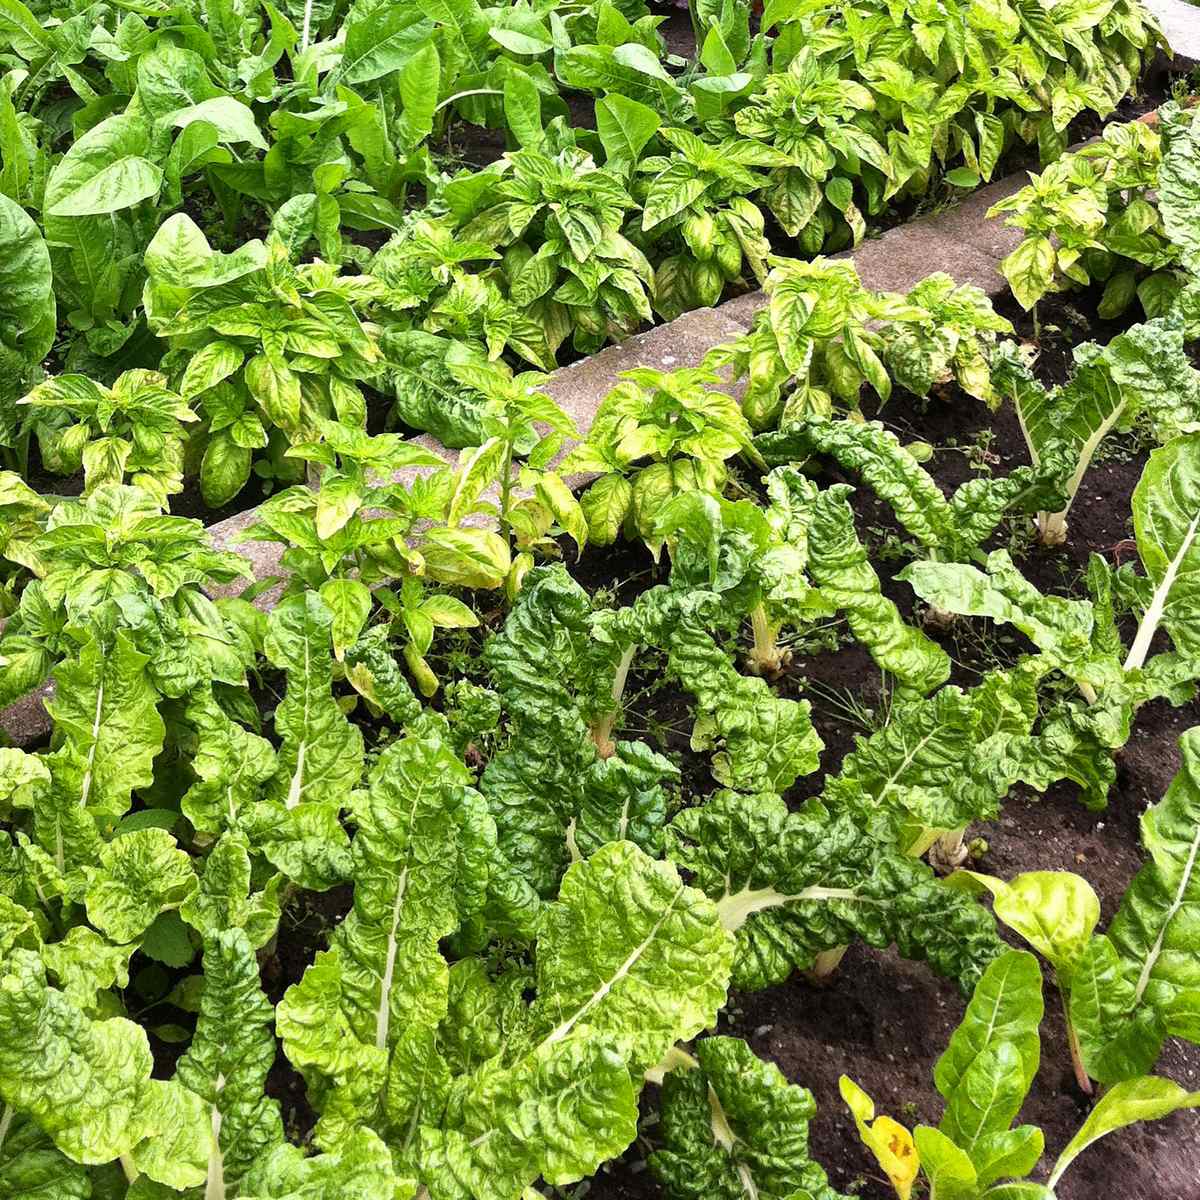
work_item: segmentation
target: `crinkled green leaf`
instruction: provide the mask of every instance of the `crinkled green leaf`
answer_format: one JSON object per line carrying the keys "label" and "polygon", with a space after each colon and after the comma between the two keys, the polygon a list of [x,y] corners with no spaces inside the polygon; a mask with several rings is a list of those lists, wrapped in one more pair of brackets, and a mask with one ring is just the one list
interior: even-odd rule
{"label": "crinkled green leaf", "polygon": [[164,725],[156,709],[158,697],[146,674],[148,658],[136,650],[125,632],[117,630],[111,644],[105,645],[97,633],[81,649],[77,658],[67,660],[56,669],[56,696],[46,704],[61,743],[48,760],[56,792],[69,796],[79,808],[92,814],[102,829],[109,829],[129,808],[133,790],[151,785],[153,760],[163,747]]}
{"label": "crinkled green leaf", "polygon": [[629,840],[655,858],[660,856],[663,843],[662,829],[666,822],[667,798],[663,783],[679,781],[679,772],[668,761],[642,742],[616,742],[613,756],[593,762],[584,773],[579,811],[573,830],[575,845],[586,857],[608,842]]}
{"label": "crinkled green leaf", "polygon": [[[1200,941],[1200,731],[1188,730],[1180,740],[1182,766],[1161,801],[1142,815],[1141,839],[1150,859],[1133,879],[1106,934],[1119,958],[1119,980],[1112,984],[1113,999],[1119,999],[1126,1020],[1135,1019],[1141,1007],[1155,1014],[1158,1042],[1165,1033],[1162,1023],[1177,997],[1200,987],[1200,961],[1195,950]],[[1102,1045],[1080,1030],[1086,1053],[1105,1074],[1096,1076],[1108,1083],[1115,1069],[1124,1072],[1133,1064],[1144,1070],[1153,1060],[1142,1065],[1140,1052],[1108,1056],[1119,1060],[1101,1066]],[[1085,1023],[1087,1034],[1121,1034],[1121,1029],[1111,1013],[1107,1029]],[[1101,977],[1112,972],[1113,962],[1100,950]]]}
{"label": "crinkled green leaf", "polygon": [[1200,434],[1190,434],[1175,439],[1151,454],[1132,497],[1133,521],[1139,556],[1155,589],[1126,664],[1139,667],[1144,662],[1151,637],[1160,623],[1166,628],[1179,652],[1193,657],[1200,649],[1200,546],[1196,541],[1200,524]]}
{"label": "crinkled green leaf", "polygon": [[264,784],[276,775],[276,755],[269,743],[231,718],[209,689],[200,688],[189,697],[186,710],[187,719],[196,731],[198,742],[191,764],[197,779],[181,799],[181,809],[199,832],[213,834],[238,825],[242,810],[258,799]]}
{"label": "crinkled green leaf", "polygon": [[370,703],[401,725],[406,725],[420,713],[421,705],[387,643],[387,630],[385,626],[375,626],[364,634],[346,651],[346,680]]}
{"label": "crinkled green leaf", "polygon": [[994,621],[1013,624],[1056,664],[1069,664],[1089,655],[1094,617],[1090,603],[1041,593],[1019,573],[1007,551],[996,550],[987,557],[987,574],[968,564],[925,562],[910,563],[897,577],[910,584],[920,597],[936,608],[961,615],[990,617]]}
{"label": "crinkled green leaf", "polygon": [[0,1148],[0,1193],[29,1200],[90,1200],[93,1194],[92,1182],[86,1167],[71,1160],[54,1147],[52,1141],[32,1119],[14,1117]]}
{"label": "crinkled green leaf", "polygon": [[[358,831],[353,846],[356,905],[302,979],[288,991],[278,1010],[278,1027],[288,1056],[309,1081],[312,1103],[325,1113],[322,1138],[330,1144],[347,1122],[365,1120],[409,1143],[426,1107],[435,1111],[441,1103],[432,1034],[447,1011],[448,970],[438,944],[484,904],[494,829],[479,795],[467,786],[472,777],[447,744],[444,730],[431,722],[387,748],[372,772],[369,790],[356,799],[354,810]],[[426,1062],[422,1071],[407,1072],[409,1059]]]}
{"label": "crinkled green leaf", "polygon": [[261,991],[257,961],[252,944],[241,930],[226,929],[207,938],[204,955],[205,983],[195,1035],[176,1069],[176,1079],[204,1101],[213,1135],[207,1170],[207,1183],[211,1194],[221,1195],[220,1187],[232,1189],[255,1163],[283,1140],[283,1129],[277,1102],[266,1097],[263,1086],[275,1058],[272,1007]]}
{"label": "crinkled green leaf", "polygon": [[545,910],[538,940],[537,969],[538,994],[530,1014],[545,1049],[586,1027],[594,1037],[620,1039],[631,1070],[639,1073],[655,1065],[675,1041],[688,1039],[713,1023],[724,1001],[735,942],[720,923],[716,906],[701,892],[684,884],[672,864],[651,859],[630,842],[613,842],[567,869],[557,901]]}
{"label": "crinkled green leaf", "polygon": [[86,870],[88,884],[85,899],[89,921],[115,941],[125,944],[138,938],[161,912],[178,907],[196,887],[196,878],[189,855],[179,848],[170,833],[163,829],[147,828],[121,835],[101,847],[99,864]]}
{"label": "crinkled green leaf", "polygon": [[277,773],[268,786],[268,798],[282,802],[289,810],[310,801],[340,808],[358,782],[362,772],[363,750],[362,733],[349,723],[332,696],[331,613],[317,594],[309,592],[283,601],[270,614],[264,646],[265,655],[277,667],[288,672],[288,692],[275,711],[275,728],[282,740]]}
{"label": "crinkled green leaf", "polygon": [[[209,1130],[203,1123],[180,1130],[174,1122],[188,1105],[177,1086],[150,1079],[153,1063],[144,1030],[123,1018],[92,1020],[46,983],[44,969],[35,953],[18,949],[5,961],[0,979],[0,1099],[35,1118],[61,1151],[77,1162],[100,1165],[132,1151],[147,1139],[168,1138],[178,1154],[166,1170],[154,1170],[153,1177],[176,1187],[194,1186],[203,1182]],[[146,1147],[155,1168],[153,1151]]]}
{"label": "crinkled green leaf", "polygon": [[1158,206],[1166,232],[1174,244],[1184,265],[1194,272],[1200,269],[1200,151],[1200,123],[1194,113],[1180,113],[1173,105],[1164,110],[1162,122],[1163,154],[1158,174]]}
{"label": "crinkled green leaf", "polygon": [[[611,685],[621,648],[594,640],[590,630],[591,604],[584,590],[560,567],[531,570],[501,632],[489,641],[483,653],[510,724],[510,743],[490,760],[479,783],[496,824],[501,852],[539,896],[553,897],[567,860],[566,830],[570,820],[580,814],[587,779],[596,787],[612,774],[597,766],[597,749],[589,734],[589,720],[611,708]],[[672,772],[663,760],[664,778]]]}
{"label": "crinkled green leaf", "polygon": [[90,1016],[97,1011],[100,994],[111,988],[128,986],[128,962],[135,947],[130,944],[120,945],[112,944],[93,930],[81,925],[70,929],[61,940],[45,945],[42,949],[42,958],[47,971],[69,1002]]}
{"label": "crinkled green leaf", "polygon": [[388,1147],[370,1129],[360,1128],[351,1133],[336,1153],[309,1155],[302,1149],[289,1143],[278,1146],[253,1164],[242,1180],[238,1194],[240,1200],[411,1200],[417,1191],[415,1181],[396,1173]]}
{"label": "crinkled green leaf", "polygon": [[208,852],[197,887],[180,906],[179,915],[206,939],[228,930],[242,930],[253,948],[261,948],[276,934],[281,910],[281,876],[272,876],[261,891],[252,891],[251,874],[250,843],[243,834],[227,831]]}
{"label": "crinkled green leaf", "polygon": [[50,782],[50,771],[40,757],[15,748],[0,748],[0,817],[6,820],[11,819],[13,807],[33,808],[34,797],[44,793]]}
{"label": "crinkled green leaf", "polygon": [[741,675],[712,636],[696,623],[684,620],[671,633],[668,644],[668,669],[694,697],[696,715],[691,742],[694,751],[715,750],[712,761],[713,776],[723,785],[746,791],[784,791],[800,776],[816,771],[823,743],[812,725],[810,703],[778,697],[764,679]]}
{"label": "crinkled green leaf", "polygon": [[637,1091],[624,1058],[603,1041],[582,1031],[525,1056],[512,1067],[486,1066],[471,1079],[458,1105],[453,1123],[443,1128],[423,1127],[420,1136],[421,1175],[432,1200],[507,1200],[520,1195],[540,1177],[553,1186],[564,1186],[592,1174],[603,1162],[621,1153],[635,1138],[637,1127]]}
{"label": "crinkled green leaf", "polygon": [[991,919],[979,905],[939,883],[927,866],[876,841],[848,816],[831,817],[825,810],[792,813],[778,796],[718,792],[707,804],[681,812],[668,828],[668,857],[690,872],[695,885],[715,901],[723,924],[737,936],[732,979],[737,988],[758,989],[785,981],[794,970],[812,967],[817,955],[860,938],[879,948],[895,942],[906,957],[929,960],[935,969],[969,987],[1000,948]]}
{"label": "crinkled green leaf", "polygon": [[921,632],[903,621],[894,603],[883,596],[877,576],[854,529],[853,516],[847,498],[851,490],[847,485],[836,485],[819,493],[814,503],[809,538],[809,572],[825,598],[846,615],[851,631],[859,642],[863,643],[879,667],[894,676],[900,684],[924,695],[948,679],[950,668],[949,655]]}
{"label": "crinkled green leaf", "polygon": [[670,1200],[740,1200],[749,1194],[765,1200],[792,1200],[797,1195],[816,1200],[840,1200],[829,1186],[824,1172],[808,1155],[808,1124],[817,1111],[810,1091],[790,1083],[774,1064],[758,1059],[742,1039],[710,1036],[695,1043],[696,1068],[671,1071],[664,1080],[660,1134],[662,1145],[647,1160]]}
{"label": "crinkled green leaf", "polygon": [[[1033,714],[1014,698],[1020,684],[1011,676],[996,675],[991,686],[981,685],[969,693],[948,685],[929,698],[894,706],[889,723],[868,738],[856,737],[855,749],[844,758],[839,775],[826,783],[826,799],[833,803],[867,804],[876,814],[868,819],[879,828],[891,827],[896,836],[901,836],[893,823],[901,814],[925,830],[954,831],[974,821],[993,818],[1013,781],[1008,754],[1010,743],[1028,733]],[[997,694],[1015,701],[994,711],[991,706]]]}
{"label": "crinkled green leaf", "polygon": [[815,452],[831,455],[843,469],[856,472],[892,509],[898,521],[920,545],[953,558],[966,558],[989,536],[1007,510],[1033,485],[1033,474],[1020,468],[1006,476],[968,481],[951,500],[947,500],[935,480],[891,431],[878,422],[811,420],[792,430],[762,436],[754,443],[769,463],[801,461]]}

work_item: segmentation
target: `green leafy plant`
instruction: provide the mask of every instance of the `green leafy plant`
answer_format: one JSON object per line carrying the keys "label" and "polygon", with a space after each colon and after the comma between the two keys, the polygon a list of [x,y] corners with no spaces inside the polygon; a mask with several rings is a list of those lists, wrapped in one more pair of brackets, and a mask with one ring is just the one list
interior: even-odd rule
{"label": "green leafy plant", "polygon": [[1182,766],[1163,798],[1143,815],[1142,842],[1151,859],[1136,874],[1106,932],[1098,934],[1099,902],[1086,880],[1066,872],[1029,872],[1007,881],[968,873],[953,878],[966,886],[984,886],[994,894],[996,915],[1033,945],[1055,967],[1078,1083],[1088,1093],[1093,1078],[1106,1085],[1122,1084],[1152,1071],[1169,1034],[1196,1041],[1200,1036],[1195,1017],[1198,992],[1188,953],[1189,923],[1198,900],[1195,867],[1198,735],[1191,729],[1181,739]]}
{"label": "green leafy plant", "polygon": [[[553,154],[527,146],[470,180],[455,180],[452,211],[458,222],[455,238],[503,252],[498,282],[507,300],[539,328],[544,352],[535,362],[550,360],[568,334],[575,348],[587,354],[632,332],[651,317],[649,290],[654,271],[642,252],[621,232],[627,215],[636,205],[619,173],[596,165],[587,153],[569,145]],[[453,291],[440,307],[453,304]]]}
{"label": "green leafy plant", "polygon": [[51,258],[42,233],[27,213],[7,195],[0,195],[0,256],[4,264],[0,287],[4,296],[2,316],[4,331],[0,341],[4,382],[0,397],[0,448],[4,448],[11,467],[19,464],[23,456],[13,455],[19,444],[18,413],[13,405],[39,375],[41,362],[53,344],[56,329],[57,311],[52,284]]}
{"label": "green leafy plant", "polygon": [[1106,126],[1101,140],[1055,162],[1025,188],[994,205],[989,215],[1007,214],[1006,223],[1024,231],[1025,238],[1000,266],[1020,305],[1030,310],[1044,294],[1103,282],[1100,316],[1113,317],[1123,312],[1136,297],[1149,318],[1164,315],[1185,281],[1180,248],[1174,240],[1177,227],[1195,221],[1191,213],[1174,218],[1162,209],[1176,203],[1171,192],[1159,199],[1159,175],[1178,173],[1194,151],[1196,117],[1167,104],[1154,125],[1139,121]]}
{"label": "green leafy plant", "polygon": [[37,431],[43,459],[63,474],[69,474],[83,467],[85,495],[103,484],[131,483],[153,496],[161,508],[167,506],[169,496],[182,490],[187,425],[199,419],[184,399],[168,387],[166,377],[160,373],[137,369],[121,373],[110,388],[80,375],[56,375],[37,386],[20,402],[35,411],[30,422]]}
{"label": "green leafy plant", "polygon": [[747,197],[762,187],[764,178],[749,168],[779,161],[778,153],[736,136],[713,146],[686,129],[662,128],[658,136],[676,152],[670,155],[651,155],[639,160],[636,171],[649,177],[638,188],[644,191],[641,226],[643,235],[661,239],[673,234],[683,242],[682,252],[665,256],[655,271],[654,309],[669,319],[690,308],[715,304],[727,284],[743,277],[743,260],[761,283],[768,251],[761,210]]}
{"label": "green leafy plant", "polygon": [[746,380],[741,403],[754,430],[790,427],[806,420],[831,418],[836,403],[853,412],[858,409],[864,384],[869,386],[883,403],[890,399],[894,383],[923,398],[953,382],[969,394],[995,404],[990,368],[998,332],[1012,332],[1009,322],[996,314],[982,292],[971,285],[957,286],[942,273],[927,276],[906,295],[870,292],[862,286],[852,262],[819,258],[810,263],[776,258],[765,284],[768,303],[756,316],[750,333],[710,352],[705,363],[718,369],[730,368],[734,381]]}
{"label": "green leafy plant", "polygon": [[871,215],[877,214],[893,191],[891,158],[873,133],[875,97],[865,84],[842,76],[838,63],[831,57],[824,60],[806,49],[790,60],[785,71],[768,75],[761,91],[733,116],[738,133],[776,151],[765,193],[766,204],[789,236],[795,238],[809,255],[858,243],[865,233],[865,221],[854,194],[857,182],[862,206]]}
{"label": "green leafy plant", "polygon": [[[282,561],[293,573],[292,591],[326,587],[327,580],[355,618],[338,639],[340,645],[349,645],[369,610],[369,585],[413,573],[425,573],[440,582],[478,587],[500,587],[509,573],[511,559],[506,541],[491,530],[463,523],[476,509],[482,485],[465,462],[456,471],[437,454],[396,434],[369,435],[353,427],[318,418],[314,432],[322,440],[294,445],[289,455],[322,466],[319,488],[297,486],[275,494],[255,510],[257,520],[239,535],[241,540],[277,541],[287,546]],[[415,475],[412,468],[436,468],[427,474]],[[420,537],[421,549],[416,546],[418,527],[428,522]]]}
{"label": "green leafy plant", "polygon": [[831,457],[842,469],[856,472],[890,507],[899,523],[928,558],[967,559],[974,557],[1008,511],[1029,511],[1047,496],[1058,498],[1058,481],[1052,470],[1041,465],[1017,468],[1003,476],[980,476],[962,483],[949,499],[909,447],[879,421],[837,420],[810,420],[784,431],[761,435],[754,444],[769,463],[802,462],[815,452]]}
{"label": "green leafy plant", "polygon": [[1106,435],[1115,428],[1127,428],[1137,419],[1162,443],[1193,428],[1200,413],[1200,373],[1189,364],[1185,350],[1184,322],[1175,314],[1136,325],[1102,346],[1089,342],[1074,348],[1074,371],[1066,383],[1048,389],[1036,380],[1017,348],[1008,342],[996,355],[993,376],[998,393],[1012,400],[1035,468],[1063,479],[1060,490],[1066,504],[1058,510],[1038,512],[1036,530],[1045,545],[1060,545],[1068,538],[1067,515],[1091,462]]}
{"label": "green leafy plant", "polygon": [[292,443],[310,439],[320,419],[334,418],[354,428],[365,425],[366,403],[359,383],[379,374],[381,357],[375,333],[358,311],[384,295],[383,285],[367,276],[345,277],[324,263],[293,267],[283,241],[274,235],[266,244],[250,242],[228,255],[213,251],[198,226],[182,213],[165,222],[146,251],[146,312],[152,328],[172,345],[162,364],[186,401],[197,403],[207,436],[199,473],[201,490],[210,505],[224,504],[244,487],[252,470],[253,451],[281,438]]}
{"label": "green leafy plant", "polygon": [[839,1200],[839,1195],[830,1188],[824,1171],[808,1155],[808,1124],[817,1109],[809,1091],[788,1081],[774,1064],[757,1059],[745,1042],[731,1037],[706,1037],[695,1043],[695,1058],[667,1073],[663,1085],[662,1147],[649,1155],[649,1166],[671,1200],[696,1200],[751,1187],[764,1198],[803,1196],[819,1200]]}
{"label": "green leafy plant", "polygon": [[60,660],[73,657],[79,645],[132,633],[155,662],[154,673],[160,688],[176,696],[201,674],[242,680],[247,646],[242,612],[228,601],[223,612],[201,592],[200,585],[252,578],[249,565],[238,555],[213,549],[198,521],[163,515],[154,496],[138,488],[121,484],[101,484],[82,500],[63,500],[37,518],[44,529],[26,531],[23,551],[11,546],[7,551],[26,563],[36,578],[26,583],[0,640],[0,654],[7,659],[0,696],[8,703],[40,684]]}
{"label": "green leafy plant", "polygon": [[559,467],[563,473],[586,472],[599,475],[580,501],[591,540],[599,546],[612,543],[623,526],[640,537],[656,552],[663,540],[654,528],[661,510],[672,497],[689,490],[717,494],[726,480],[726,461],[741,452],[757,458],[752,446],[750,428],[736,401],[716,388],[720,377],[704,367],[669,372],[640,368],[623,374],[623,380],[602,401],[586,440],[572,449]]}

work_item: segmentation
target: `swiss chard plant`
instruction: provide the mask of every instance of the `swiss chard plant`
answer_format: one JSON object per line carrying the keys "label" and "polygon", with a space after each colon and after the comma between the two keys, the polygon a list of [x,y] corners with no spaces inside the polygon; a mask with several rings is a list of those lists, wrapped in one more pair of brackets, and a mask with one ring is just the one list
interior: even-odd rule
{"label": "swiss chard plant", "polygon": [[1182,767],[1161,800],[1142,815],[1142,842],[1149,859],[1134,877],[1106,931],[1098,932],[1100,902],[1085,879],[1067,872],[1025,872],[1008,881],[969,872],[953,877],[955,883],[992,891],[996,916],[1028,941],[1053,966],[1063,1005],[1073,1062],[1081,1089],[1091,1093],[1093,1079],[1108,1087],[1134,1080],[1154,1068],[1168,1035],[1200,1041],[1196,1012],[1200,991],[1189,946],[1191,924],[1199,899],[1195,851],[1200,839],[1197,779],[1198,737],[1192,729],[1181,738]]}
{"label": "swiss chard plant", "polygon": [[1046,389],[1035,377],[1017,346],[1005,342],[994,359],[993,382],[999,396],[1013,401],[1032,461],[1039,472],[1059,477],[1062,507],[1037,513],[1038,538],[1046,545],[1060,545],[1068,538],[1068,513],[1091,463],[1108,432],[1128,428],[1136,422],[1161,443],[1195,429],[1200,421],[1200,373],[1189,363],[1185,349],[1186,319],[1177,311],[1134,326],[1102,346],[1087,342],[1074,349],[1074,369],[1066,383]]}

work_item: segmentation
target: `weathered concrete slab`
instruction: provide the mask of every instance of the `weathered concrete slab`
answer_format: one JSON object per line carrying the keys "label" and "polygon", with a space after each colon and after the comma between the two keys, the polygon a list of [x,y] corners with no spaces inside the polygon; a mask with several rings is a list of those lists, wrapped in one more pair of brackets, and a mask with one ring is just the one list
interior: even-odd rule
{"label": "weathered concrete slab", "polygon": [[871,290],[905,293],[917,282],[935,271],[944,271],[961,284],[971,283],[981,288],[990,296],[999,295],[1007,286],[998,268],[998,259],[991,254],[968,243],[950,236],[935,224],[933,218],[926,218],[889,230],[877,239],[865,241],[855,250],[836,257],[852,257],[863,285]]}
{"label": "weathered concrete slab", "polygon": [[[209,527],[207,532],[210,541],[216,549],[237,552],[249,561],[256,581],[262,581],[284,572],[279,562],[286,547],[279,543],[254,541],[235,543],[234,538],[255,522],[257,511],[256,507],[234,515]],[[214,598],[237,595],[247,586],[243,579],[227,585],[216,585],[208,589],[208,594]],[[284,582],[280,582],[256,597],[256,604],[265,609],[273,607],[282,593]]]}
{"label": "weathered concrete slab", "polygon": [[1145,6],[1157,19],[1175,56],[1200,61],[1200,8],[1183,0],[1143,0]]}
{"label": "weathered concrete slab", "polygon": [[[874,289],[905,292],[934,271],[943,270],[960,282],[974,282],[994,298],[1008,288],[995,266],[1021,242],[1021,231],[1004,226],[1002,218],[988,219],[986,215],[991,206],[1025,186],[1030,176],[1020,171],[975,191],[956,205],[898,227],[835,257],[851,257],[865,285]],[[766,305],[766,294],[760,289],[717,306],[716,314],[749,328],[756,314]]]}
{"label": "weathered concrete slab", "polygon": [[[987,213],[993,205],[1018,191],[1029,182],[1029,172],[1017,172],[972,193],[957,204],[914,223],[927,227],[930,233],[945,241],[948,246],[966,246],[982,252],[997,263],[1017,248],[1023,237],[1022,231],[1005,225],[1003,215],[988,220]],[[943,269],[955,276],[954,271],[948,267],[927,267],[921,277],[936,269]],[[1007,288],[1007,283],[1001,280],[999,292]]]}
{"label": "weathered concrete slab", "polygon": [[718,306],[715,311],[722,316],[743,325],[746,330],[750,329],[757,314],[767,303],[766,293],[759,289],[728,301]]}

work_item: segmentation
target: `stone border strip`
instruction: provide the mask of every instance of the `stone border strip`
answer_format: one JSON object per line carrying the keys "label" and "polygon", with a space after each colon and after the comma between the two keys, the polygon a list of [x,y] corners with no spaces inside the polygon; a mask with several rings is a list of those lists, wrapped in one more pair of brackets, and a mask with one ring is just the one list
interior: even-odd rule
{"label": "stone border strip", "polygon": [[1193,60],[1200,60],[1200,8],[1184,0],[1143,0],[1143,4],[1157,19],[1169,44],[1176,55]]}
{"label": "stone border strip", "polygon": [[[1029,174],[1018,172],[973,192],[951,208],[903,224],[834,257],[852,259],[865,286],[874,291],[906,292],[934,270],[942,270],[960,283],[974,283],[993,299],[1009,290],[999,270],[999,262],[1020,243],[1021,233],[985,216],[990,206],[1024,186]],[[757,290],[712,308],[700,308],[551,373],[545,389],[571,416],[586,437],[600,403],[625,371],[641,365],[670,369],[697,366],[711,348],[747,332],[766,297]],[[256,521],[256,509],[249,509],[208,527],[209,538],[217,549],[235,549],[248,559],[259,582],[281,573],[280,561],[284,547],[277,543],[250,541],[233,545],[233,538]],[[50,684],[0,711],[0,727],[18,747],[45,738],[50,726],[42,701],[51,693]],[[1152,0],[1151,6],[1158,16],[1160,6],[1173,5],[1187,9],[1195,39],[1200,44],[1200,10],[1178,0]],[[458,455],[427,434],[415,439],[453,463]],[[260,594],[255,603],[266,608],[274,606],[283,583]],[[212,588],[211,596],[235,595],[244,584]],[[568,480],[580,487],[587,479]]]}

